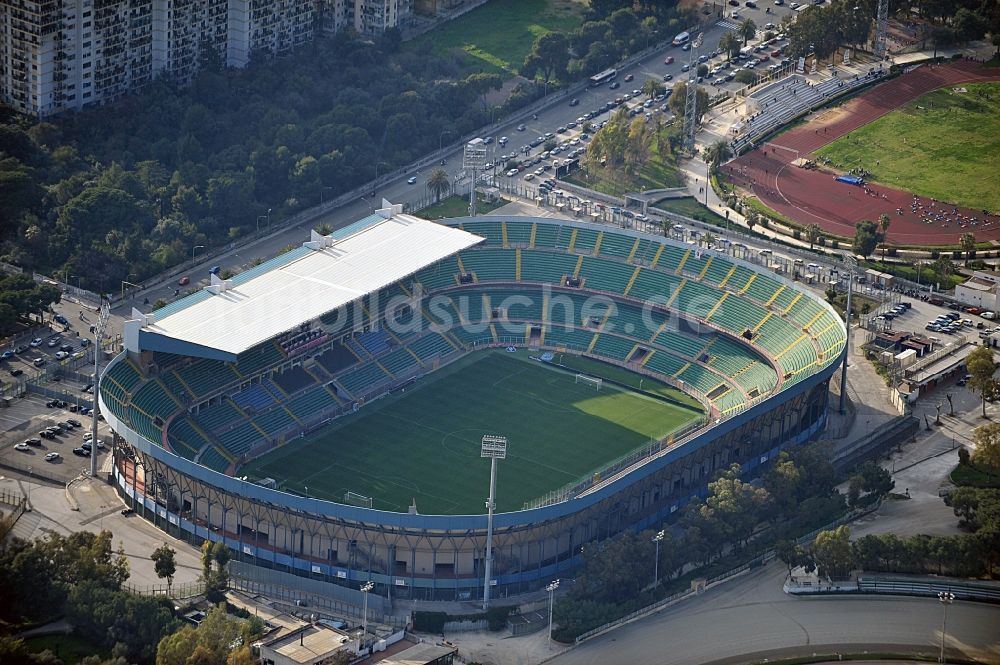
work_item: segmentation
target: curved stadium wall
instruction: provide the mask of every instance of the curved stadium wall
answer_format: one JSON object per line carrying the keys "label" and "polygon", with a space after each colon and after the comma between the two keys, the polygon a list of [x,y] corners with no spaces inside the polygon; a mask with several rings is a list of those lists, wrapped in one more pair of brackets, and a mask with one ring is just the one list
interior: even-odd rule
{"label": "curved stadium wall", "polygon": [[[467,350],[482,345],[533,345],[594,356],[681,386],[710,408],[710,422],[675,441],[671,440],[605,475],[603,482],[584,482],[567,495],[530,509],[496,514],[494,522],[495,596],[534,590],[576,566],[582,544],[630,529],[659,525],[693,496],[701,495],[714,472],[735,462],[751,475],[783,448],[812,439],[825,427],[829,380],[844,357],[845,328],[840,318],[827,304],[790,281],[752,264],[666,238],[590,224],[545,218],[477,217],[443,221],[487,238],[484,244],[422,271],[412,278],[430,293],[544,284],[568,292],[604,295],[624,305],[651,302],[641,282],[673,284],[671,294],[655,302],[658,308],[698,329],[750,348],[774,368],[775,387],[756,396],[733,384],[724,396],[709,396],[689,385],[622,358],[601,357],[595,351],[509,335],[460,338]],[[115,434],[113,475],[119,490],[137,511],[171,533],[192,542],[223,540],[239,560],[352,586],[371,580],[397,597],[437,600],[471,599],[482,595],[486,515],[421,515],[364,508],[296,495],[245,481],[235,475],[242,457],[209,469],[205,457],[170,450],[173,420],[186,417],[185,405],[158,376],[138,377],[132,388],[138,393],[139,381],[154,382],[168,395],[158,416],[131,402],[134,393],[108,378],[124,371],[133,374],[142,361],[122,354],[113,359],[101,377],[101,411]],[[566,262],[569,255],[574,272],[532,284],[532,265]],[[371,395],[383,394],[405,379],[376,386]],[[263,441],[257,450],[266,451],[274,442]]]}

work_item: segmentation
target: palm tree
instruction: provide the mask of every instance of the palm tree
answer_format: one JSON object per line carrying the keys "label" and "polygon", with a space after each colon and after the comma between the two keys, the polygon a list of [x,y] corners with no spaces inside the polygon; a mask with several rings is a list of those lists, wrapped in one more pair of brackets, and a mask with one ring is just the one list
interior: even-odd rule
{"label": "palm tree", "polygon": [[664,91],[665,87],[661,82],[649,77],[644,83],[641,89],[642,93],[650,99],[653,99]]}
{"label": "palm tree", "polygon": [[747,45],[748,40],[754,37],[756,33],[756,24],[752,19],[746,18],[740,22],[737,31],[739,35],[743,38],[743,47]]}
{"label": "palm tree", "polygon": [[889,214],[884,213],[879,216],[879,227],[881,235],[882,249],[882,257],[884,262],[887,243],[887,234],[891,221]]}
{"label": "palm tree", "polygon": [[966,266],[968,266],[972,252],[974,252],[976,248],[976,240],[975,235],[971,232],[967,232],[962,235],[960,239],[960,246],[966,253]]}
{"label": "palm tree", "polygon": [[807,226],[805,230],[807,240],[810,244],[810,250],[812,250],[814,243],[818,242],[819,238],[822,237],[822,230],[819,225],[814,223]]}
{"label": "palm tree", "polygon": [[728,142],[724,140],[720,140],[706,148],[704,158],[709,165],[712,172],[716,171],[723,161],[729,158],[732,153]]}
{"label": "palm tree", "polygon": [[436,169],[429,177],[426,184],[427,188],[435,194],[435,202],[438,203],[442,195],[447,193],[450,189],[451,185],[448,175],[443,169]]}
{"label": "palm tree", "polygon": [[726,31],[721,37],[718,45],[719,49],[727,55],[727,60],[731,61],[735,50],[736,50],[739,45],[739,39],[736,34],[730,31]]}

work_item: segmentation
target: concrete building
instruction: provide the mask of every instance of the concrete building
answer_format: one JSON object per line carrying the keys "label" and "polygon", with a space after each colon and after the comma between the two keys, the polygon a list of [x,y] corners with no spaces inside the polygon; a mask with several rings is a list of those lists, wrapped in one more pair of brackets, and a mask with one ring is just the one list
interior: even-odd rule
{"label": "concrete building", "polygon": [[413,13],[413,0],[354,0],[353,14],[354,28],[359,34],[379,34],[390,28],[400,26]]}
{"label": "concrete building", "polygon": [[260,647],[260,662],[264,665],[323,665],[332,661],[337,653],[346,651],[354,655],[358,654],[359,640],[342,631],[324,625],[307,625],[298,629],[262,643]]}
{"label": "concrete building", "polygon": [[965,304],[996,312],[1000,306],[998,302],[998,290],[1000,290],[1000,272],[981,270],[976,270],[970,279],[964,283],[956,286],[955,291],[955,298]]}

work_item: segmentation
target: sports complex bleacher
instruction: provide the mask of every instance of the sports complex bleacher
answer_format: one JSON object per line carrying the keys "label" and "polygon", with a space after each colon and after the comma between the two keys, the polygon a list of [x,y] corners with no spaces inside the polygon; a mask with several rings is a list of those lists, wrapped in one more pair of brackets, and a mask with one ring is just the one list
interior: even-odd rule
{"label": "sports complex bleacher", "polygon": [[[313,424],[348,411],[361,402],[477,347],[515,344],[594,356],[659,378],[694,394],[720,418],[730,417],[837,360],[844,344],[844,324],[818,298],[786,281],[712,251],[627,231],[548,219],[475,218],[453,223],[486,240],[419,269],[407,279],[380,290],[378,298],[366,298],[364,308],[324,315],[306,325],[290,320],[286,339],[269,338],[235,355],[235,361],[150,351],[115,362],[102,377],[102,393],[109,408],[144,437],[215,470],[230,470],[263,446],[278,445]],[[384,311],[390,296],[409,296],[419,283],[424,295],[404,310]]]}

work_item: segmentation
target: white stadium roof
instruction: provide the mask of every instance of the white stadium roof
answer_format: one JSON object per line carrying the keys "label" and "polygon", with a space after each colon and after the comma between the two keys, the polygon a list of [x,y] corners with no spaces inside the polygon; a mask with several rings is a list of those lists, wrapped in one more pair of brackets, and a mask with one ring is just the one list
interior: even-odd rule
{"label": "white stadium roof", "polygon": [[141,315],[126,324],[125,343],[129,350],[149,349],[229,358],[267,340],[416,273],[423,268],[485,240],[470,233],[398,212],[399,206],[381,211],[326,237],[313,233],[313,240],[284,255],[226,281],[213,276],[211,285],[199,292],[148,315]]}

